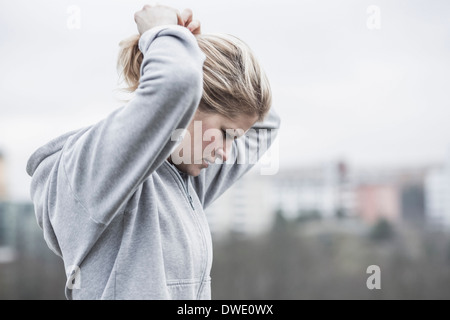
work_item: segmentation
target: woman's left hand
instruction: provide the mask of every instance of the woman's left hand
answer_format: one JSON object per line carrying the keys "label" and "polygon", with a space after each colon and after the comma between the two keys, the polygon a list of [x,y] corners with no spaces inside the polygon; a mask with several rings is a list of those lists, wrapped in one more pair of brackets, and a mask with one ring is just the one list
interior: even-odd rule
{"label": "woman's left hand", "polygon": [[187,28],[195,35],[201,34],[201,25],[199,20],[194,20],[193,17],[193,13],[191,9],[184,9],[182,13],[181,14],[181,20],[182,18],[184,24],[182,26],[186,27]]}

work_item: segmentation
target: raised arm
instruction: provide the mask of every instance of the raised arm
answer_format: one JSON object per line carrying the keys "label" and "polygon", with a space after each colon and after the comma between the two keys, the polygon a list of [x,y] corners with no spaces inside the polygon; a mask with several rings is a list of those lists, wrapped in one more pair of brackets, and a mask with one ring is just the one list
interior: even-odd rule
{"label": "raised arm", "polygon": [[200,175],[192,179],[193,186],[204,208],[206,208],[254,166],[257,162],[270,147],[276,138],[280,124],[280,118],[272,107],[264,121],[258,122],[242,137],[234,141],[229,159],[224,164],[212,164],[206,169],[202,171]]}
{"label": "raised arm", "polygon": [[108,223],[130,198],[138,187],[169,155],[176,142],[171,140],[171,134],[175,129],[184,128],[188,125],[198,106],[202,92],[202,68],[204,57],[198,46],[195,38],[187,28],[178,25],[179,15],[165,7],[159,12],[153,7],[144,7],[143,12],[136,14],[135,18],[140,32],[139,48],[144,55],[141,67],[140,82],[134,98],[124,107],[114,112],[107,118],[91,127],[88,131],[71,137],[63,150],[62,161],[63,168],[75,196],[89,213],[94,220],[100,223]]}

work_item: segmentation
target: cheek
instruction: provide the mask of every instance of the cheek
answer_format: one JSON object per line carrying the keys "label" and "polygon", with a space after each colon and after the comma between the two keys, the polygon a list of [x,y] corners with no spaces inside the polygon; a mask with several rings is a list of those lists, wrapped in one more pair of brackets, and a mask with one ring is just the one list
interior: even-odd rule
{"label": "cheek", "polygon": [[202,153],[206,149],[208,150],[214,148],[218,145],[217,141],[218,139],[217,134],[219,130],[209,126],[205,125],[203,126],[202,137]]}
{"label": "cheek", "polygon": [[203,141],[202,144],[202,152],[206,150],[205,149],[209,146],[215,142],[209,141]]}
{"label": "cheek", "polygon": [[213,157],[215,152],[214,150],[217,148],[216,143],[214,140],[210,141],[206,140],[207,141],[203,141],[202,146],[202,157]]}

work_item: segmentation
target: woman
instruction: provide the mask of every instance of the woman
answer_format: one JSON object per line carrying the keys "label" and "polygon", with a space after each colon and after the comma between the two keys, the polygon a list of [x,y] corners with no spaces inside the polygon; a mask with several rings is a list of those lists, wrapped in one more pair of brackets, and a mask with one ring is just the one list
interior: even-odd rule
{"label": "woman", "polygon": [[146,6],[134,15],[140,36],[123,42],[119,60],[126,80],[135,92],[134,97],[126,106],[115,111],[104,120],[92,126],[58,137],[36,151],[27,163],[27,171],[32,178],[31,193],[39,225],[50,248],[63,259],[68,276],[65,290],[67,299],[211,299],[210,272],[212,261],[212,244],[204,209],[252,167],[252,163],[236,161],[246,152],[257,152],[258,146],[269,135],[260,135],[258,129],[276,129],[279,123],[277,116],[269,111],[271,100],[270,87],[259,65],[246,45],[234,37],[222,35],[201,35],[199,22],[192,20],[192,12],[187,10],[180,14],[174,9],[163,6]]}

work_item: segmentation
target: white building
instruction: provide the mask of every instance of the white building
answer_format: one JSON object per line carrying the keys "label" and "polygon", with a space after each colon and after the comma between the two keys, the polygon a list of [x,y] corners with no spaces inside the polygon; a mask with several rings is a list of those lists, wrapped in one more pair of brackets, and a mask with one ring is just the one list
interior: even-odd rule
{"label": "white building", "polygon": [[[286,220],[294,220],[320,217],[326,219],[342,216],[361,219],[368,223],[376,223],[381,217],[394,222],[399,222],[409,217],[411,212],[403,212],[402,209],[418,211],[423,218],[423,200],[421,206],[417,201],[409,202],[412,195],[404,196],[405,189],[409,186],[419,186],[423,196],[423,181],[426,168],[354,168],[350,170],[343,162],[329,162],[321,165],[281,169],[276,175],[262,176],[256,168],[247,174],[215,202],[206,212],[213,235],[220,237],[231,232],[246,235],[252,235],[271,230],[277,212],[281,213]],[[445,221],[450,227],[450,156],[447,166],[427,175],[427,202],[429,214],[438,222]]]}
{"label": "white building", "polygon": [[5,201],[7,198],[7,190],[6,175],[5,160],[2,152],[0,149],[0,201]]}
{"label": "white building", "polygon": [[446,160],[442,166],[432,169],[427,175],[425,181],[425,207],[427,219],[432,224],[446,228],[450,228],[450,151],[449,151]]}
{"label": "white building", "polygon": [[353,185],[353,179],[342,164],[336,163],[328,163],[324,165],[305,168],[297,168],[280,170],[276,175],[261,175],[257,166],[253,169],[205,210],[210,226],[212,234],[216,237],[226,236],[229,232],[245,235],[253,235],[265,232],[272,228],[276,212],[280,210],[287,220],[300,218],[304,215],[317,214],[324,218],[335,217],[341,209],[346,216],[355,216],[356,200],[355,189]]}
{"label": "white building", "polygon": [[254,235],[268,231],[272,227],[274,215],[271,205],[270,187],[271,185],[271,176],[260,175],[258,169],[254,168],[236,183],[220,197],[209,207],[205,210],[212,234],[216,237],[226,236],[229,232],[244,235]]}
{"label": "white building", "polygon": [[315,213],[325,218],[331,217],[335,217],[339,211],[348,216],[354,216],[356,207],[353,180],[343,163],[328,163],[320,166],[305,168],[297,168],[280,172],[274,179],[272,190],[272,196],[273,200],[272,207],[276,210],[280,210],[288,220],[300,217],[305,214]]}

